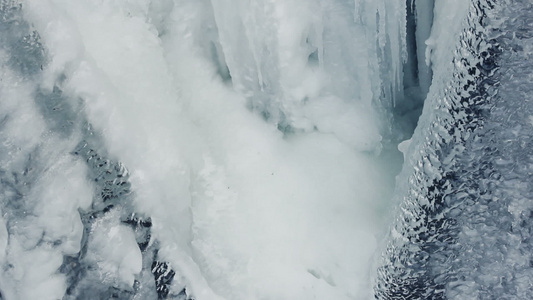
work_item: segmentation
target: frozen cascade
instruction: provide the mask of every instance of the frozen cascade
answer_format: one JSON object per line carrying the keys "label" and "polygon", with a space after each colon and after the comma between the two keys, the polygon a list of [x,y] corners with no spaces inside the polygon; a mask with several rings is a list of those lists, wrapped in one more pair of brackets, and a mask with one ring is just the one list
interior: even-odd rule
{"label": "frozen cascade", "polygon": [[378,117],[401,91],[401,72],[404,55],[404,6],[381,1],[123,1],[2,0],[2,134],[5,141],[2,147],[3,220],[1,296],[8,299],[101,299],[253,299],[368,298],[372,291],[368,274],[394,178],[389,169],[401,163],[391,155],[379,155],[390,120]]}
{"label": "frozen cascade", "polygon": [[530,101],[531,5],[525,0],[404,0],[159,0],[0,0],[0,266],[0,299],[374,299],[531,299],[533,276],[530,265],[531,161],[532,107]]}

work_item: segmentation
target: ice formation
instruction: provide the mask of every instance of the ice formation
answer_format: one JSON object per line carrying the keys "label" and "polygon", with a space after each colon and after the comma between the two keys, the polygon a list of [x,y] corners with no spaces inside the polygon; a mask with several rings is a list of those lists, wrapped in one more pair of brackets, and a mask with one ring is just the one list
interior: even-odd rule
{"label": "ice formation", "polygon": [[528,1],[458,0],[270,0],[0,0],[0,295],[0,299],[236,299],[528,299],[533,298],[530,235],[533,107],[530,102],[531,5]]}

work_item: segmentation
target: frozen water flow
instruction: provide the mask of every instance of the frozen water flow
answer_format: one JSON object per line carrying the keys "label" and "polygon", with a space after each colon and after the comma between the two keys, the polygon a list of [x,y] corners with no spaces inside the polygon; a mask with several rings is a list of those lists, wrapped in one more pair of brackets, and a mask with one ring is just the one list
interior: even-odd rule
{"label": "frozen water flow", "polygon": [[[370,1],[278,1],[271,2],[225,1],[122,1],[108,2],[51,0],[46,2],[29,0],[22,3],[24,17],[31,22],[45,48],[46,58],[35,80],[43,93],[73,108],[81,116],[69,117],[70,123],[56,123],[62,118],[52,115],[44,130],[70,130],[60,137],[77,141],[64,146],[72,152],[80,139],[87,139],[93,134],[67,124],[83,124],[85,118],[100,138],[75,151],[92,172],[42,181],[48,192],[39,194],[37,207],[41,224],[52,238],[66,240],[53,254],[66,257],[62,267],[70,297],[87,293],[91,280],[103,279],[109,293],[99,287],[98,295],[117,293],[123,297],[141,295],[148,284],[142,271],[152,252],[158,261],[152,271],[160,297],[192,295],[198,299],[313,298],[334,296],[339,299],[366,298],[371,292],[369,277],[371,259],[376,249],[376,237],[383,223],[382,210],[388,195],[393,174],[388,171],[381,155],[381,128],[391,126],[386,118],[379,118],[375,107],[388,101],[380,86],[389,85],[397,91],[401,86],[405,25],[400,17],[405,7]],[[104,152],[127,167],[131,194],[115,194],[99,170],[110,172],[112,163],[97,154]],[[124,212],[132,210],[150,218],[149,231],[124,220]],[[60,184],[67,185],[69,193],[86,195],[83,201],[63,203]],[[81,280],[72,277],[77,267],[92,269]],[[160,261],[176,275],[159,274]],[[79,184],[95,176],[95,187]],[[385,62],[393,65],[390,72],[378,66]],[[38,143],[45,132],[34,135]],[[65,292],[65,281],[57,294]],[[46,116],[48,105],[41,109]]]}
{"label": "frozen water flow", "polygon": [[[531,107],[523,64],[531,51],[527,0],[495,5],[492,1],[388,0],[160,0],[77,1],[59,0],[0,0],[0,266],[0,299],[173,299],[188,300],[245,299],[432,299],[515,295],[527,300],[531,281],[529,227],[531,187],[525,178],[531,177],[530,159]],[[386,246],[380,261],[374,261],[382,238]],[[397,177],[403,156],[407,164]],[[396,178],[395,203],[390,204]]]}

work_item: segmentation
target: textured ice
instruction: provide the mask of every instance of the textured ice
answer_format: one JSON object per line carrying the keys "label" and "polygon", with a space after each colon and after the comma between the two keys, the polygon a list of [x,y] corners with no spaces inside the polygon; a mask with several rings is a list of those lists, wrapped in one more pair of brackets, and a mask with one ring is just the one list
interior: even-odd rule
{"label": "textured ice", "polygon": [[77,1],[59,0],[0,0],[0,267],[0,299],[211,299],[528,299],[532,297],[531,240],[531,121],[533,114],[530,101],[531,7],[528,1],[360,0],[160,0]]}
{"label": "textured ice", "polygon": [[473,1],[466,10],[458,10],[448,3],[435,1],[435,20],[428,43],[431,62],[435,77],[416,131],[411,141],[403,171],[399,177],[395,196],[400,205],[381,261],[375,290],[378,299],[528,299],[532,297],[533,270],[531,266],[530,218],[532,189],[531,184],[531,127],[525,124],[532,110],[529,79],[531,35],[523,33],[530,31],[532,5],[526,1]]}

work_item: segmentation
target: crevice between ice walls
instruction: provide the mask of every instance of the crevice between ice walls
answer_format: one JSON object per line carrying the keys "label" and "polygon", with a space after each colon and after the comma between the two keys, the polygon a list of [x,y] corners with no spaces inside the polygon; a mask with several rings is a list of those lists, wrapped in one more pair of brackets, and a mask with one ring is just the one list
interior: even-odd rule
{"label": "crevice between ice walls", "polygon": [[429,59],[426,59],[426,41],[429,37],[433,20],[433,0],[416,1],[414,0],[407,0],[406,29],[406,41],[407,59],[403,66],[403,94],[400,101],[396,102],[393,111],[394,124],[395,128],[393,129],[397,136],[398,141],[409,139],[413,133],[418,121],[432,79],[432,73]]}
{"label": "crevice between ice walls", "polygon": [[[390,139],[392,144],[396,144],[411,137],[417,125],[418,119],[422,112],[422,108],[432,80],[432,74],[430,62],[426,52],[427,48],[426,41],[429,37],[433,20],[433,0],[424,1],[406,0],[405,29],[405,58],[401,63],[401,77],[398,81],[399,86],[396,93],[389,95],[385,93],[385,99],[392,98],[392,103],[388,106],[390,115]],[[383,59],[382,67],[385,73],[388,72],[388,64],[386,59]]]}
{"label": "crevice between ice walls", "polygon": [[[428,49],[426,42],[430,36],[434,15],[433,11],[434,7],[434,0],[407,0],[407,45],[408,59],[404,66],[405,70],[404,75],[404,89],[416,87],[416,90],[411,93],[423,99],[427,95],[432,79],[432,72],[429,57],[430,52],[425,51]],[[410,94],[408,90],[406,93]]]}
{"label": "crevice between ice walls", "polygon": [[415,32],[417,52],[418,72],[418,78],[421,96],[426,97],[429,91],[430,86],[432,82],[432,73],[428,49],[426,42],[430,35],[434,17],[434,0],[417,0],[414,2],[416,21],[416,28]]}

